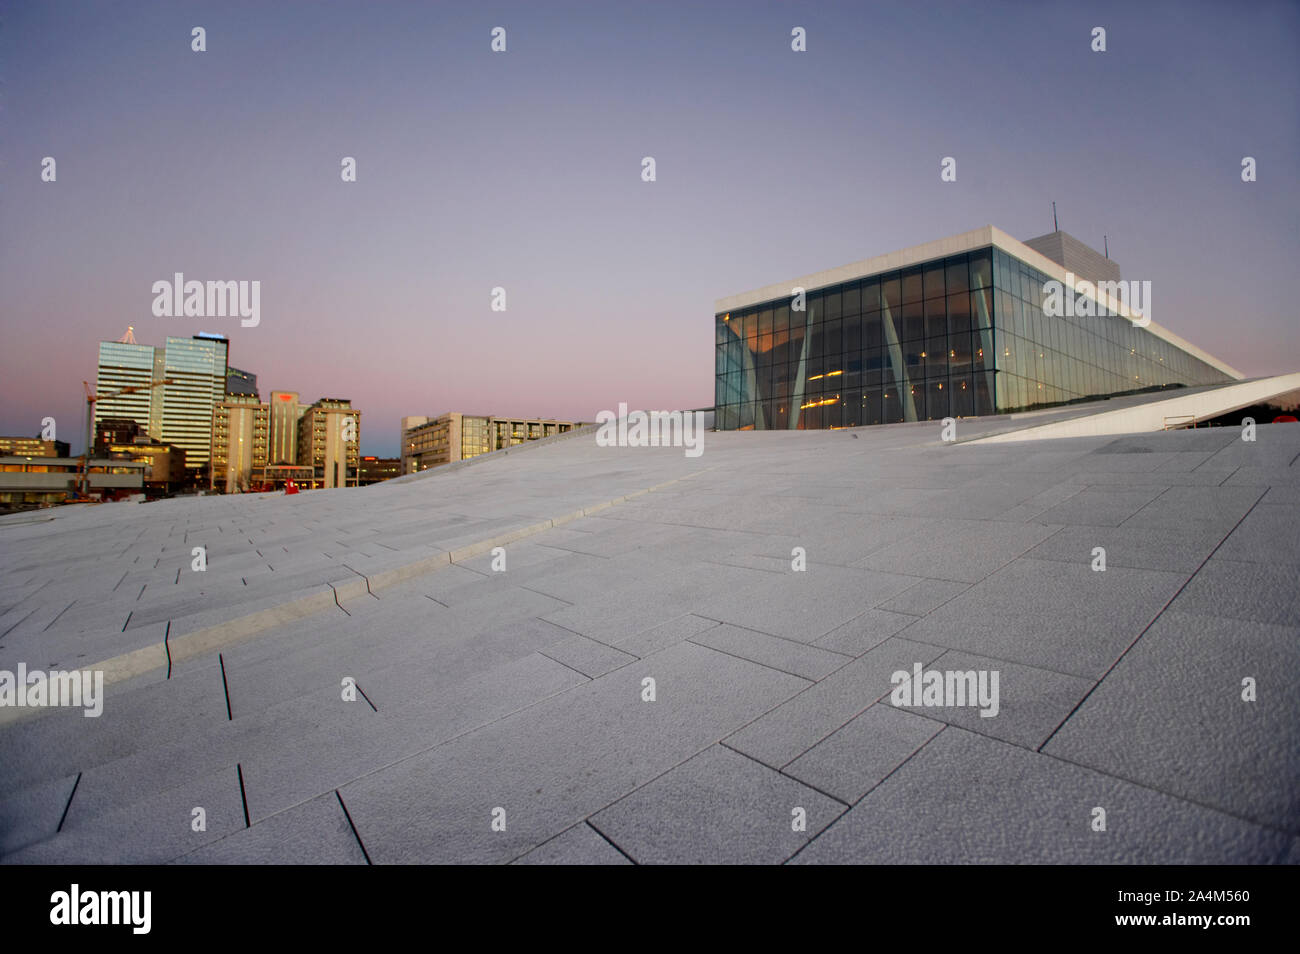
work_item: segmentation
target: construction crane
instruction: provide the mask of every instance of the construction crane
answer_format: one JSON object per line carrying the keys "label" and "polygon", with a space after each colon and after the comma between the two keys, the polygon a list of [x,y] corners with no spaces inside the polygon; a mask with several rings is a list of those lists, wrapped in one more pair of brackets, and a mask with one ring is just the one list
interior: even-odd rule
{"label": "construction crane", "polygon": [[[159,386],[174,383],[174,379],[165,379],[146,385],[131,386],[111,392],[97,394],[92,391],[88,383],[82,380],[87,402],[86,446],[83,461],[81,495],[88,496],[89,484],[89,463],[94,441],[94,407],[96,402],[122,395],[151,390]],[[126,337],[131,337],[131,329],[128,330]]]}

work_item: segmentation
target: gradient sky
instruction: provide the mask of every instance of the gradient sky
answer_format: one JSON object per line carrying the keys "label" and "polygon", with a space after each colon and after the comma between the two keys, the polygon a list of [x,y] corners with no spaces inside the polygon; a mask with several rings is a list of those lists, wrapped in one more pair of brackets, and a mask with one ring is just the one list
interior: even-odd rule
{"label": "gradient sky", "polygon": [[[161,345],[167,334],[227,333],[233,365],[257,373],[264,401],[273,387],[349,399],[362,410],[362,453],[396,455],[400,416],[455,411],[592,420],[605,407],[706,407],[713,402],[713,299],[993,223],[1021,239],[1051,231],[1054,199],[1063,229],[1100,249],[1104,233],[1125,277],[1153,281],[1153,318],[1251,377],[1300,369],[1295,289],[1300,211],[1300,8],[1295,3],[1215,3],[147,3],[3,2],[0,17],[0,323],[0,435],[34,435],[48,414],[77,451],[84,441],[83,378],[93,382],[98,343],[134,327],[139,342]],[[151,285],[179,270],[188,278],[262,281],[262,324],[245,330],[236,319],[154,318]],[[957,183],[939,181],[940,157],[957,158]],[[341,157],[356,156],[359,182],[340,181]],[[508,53],[489,51],[492,27],[508,29]],[[1106,27],[1108,52],[1090,52],[1090,29]],[[58,182],[40,181],[41,157],[57,158]],[[658,182],[641,182],[641,157],[656,157]],[[808,52],[791,52],[790,29],[806,27]],[[1244,155],[1257,157],[1258,182],[1240,181]],[[206,27],[207,53],[191,52],[191,27]],[[490,290],[507,288],[508,312],[490,311]]]}

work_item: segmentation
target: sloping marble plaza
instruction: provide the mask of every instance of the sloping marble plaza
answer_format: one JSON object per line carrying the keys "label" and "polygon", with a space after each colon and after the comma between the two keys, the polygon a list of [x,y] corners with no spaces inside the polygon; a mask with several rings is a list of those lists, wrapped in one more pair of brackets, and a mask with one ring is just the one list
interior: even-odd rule
{"label": "sloping marble plaza", "polygon": [[[698,458],[671,447],[598,447],[590,432],[367,488],[63,508],[0,521],[0,669],[103,671],[102,716],[87,719],[81,709],[0,708],[0,857],[7,863],[789,862],[1300,862],[1300,464],[1300,425],[1261,425],[1252,443],[1231,428],[985,444],[940,442],[938,422],[825,432],[707,433]],[[996,716],[975,706],[892,706],[890,674],[912,669],[999,672]],[[1007,419],[982,419],[974,425],[994,433]]]}

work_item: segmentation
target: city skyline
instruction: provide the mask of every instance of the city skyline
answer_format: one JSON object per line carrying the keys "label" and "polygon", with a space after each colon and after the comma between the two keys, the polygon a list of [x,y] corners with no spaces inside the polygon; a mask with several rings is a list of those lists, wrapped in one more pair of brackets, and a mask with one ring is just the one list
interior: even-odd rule
{"label": "city skyline", "polygon": [[[368,415],[361,453],[395,456],[401,416],[454,409],[583,421],[616,404],[689,408],[712,404],[712,302],[723,294],[991,224],[1023,240],[1050,231],[1053,200],[1063,229],[1112,255],[1126,277],[1154,283],[1159,322],[1254,377],[1300,366],[1285,287],[1300,207],[1295,7],[1264,3],[1247,9],[1206,4],[1024,8],[1009,4],[930,10],[906,6],[661,5],[634,9],[510,5],[484,12],[444,4],[269,9],[258,5],[14,7],[0,42],[9,93],[0,158],[10,226],[0,238],[0,279],[8,290],[5,326],[11,345],[0,359],[0,433],[33,434],[50,414],[73,444],[81,443],[81,383],[93,375],[96,346],[133,324],[142,341],[210,332],[230,337],[233,360],[266,382],[306,394],[346,393]],[[152,285],[179,272],[194,280],[261,282],[260,322],[245,328],[239,318],[154,317]],[[1107,28],[1107,52],[1088,48],[1095,25]],[[507,28],[507,52],[490,51],[493,27]],[[792,27],[807,30],[807,52],[791,51]],[[1241,181],[1244,156],[1258,160],[1257,182]],[[940,181],[942,158],[956,158],[956,182]],[[341,181],[343,158],[356,158],[357,182]],[[191,50],[192,27],[206,29],[206,51]],[[507,289],[507,311],[491,311],[495,287]],[[57,160],[57,180],[41,181],[44,157]],[[642,181],[643,157],[656,158],[656,181]]]}

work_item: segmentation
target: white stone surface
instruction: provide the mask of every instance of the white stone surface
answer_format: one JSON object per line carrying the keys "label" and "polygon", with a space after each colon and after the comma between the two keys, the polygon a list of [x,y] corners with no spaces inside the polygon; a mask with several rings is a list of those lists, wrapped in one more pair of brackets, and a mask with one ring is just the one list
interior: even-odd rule
{"label": "white stone surface", "polygon": [[[66,508],[41,521],[0,521],[0,669],[114,668],[98,720],[75,710],[0,710],[0,817],[15,835],[0,841],[4,862],[170,861],[789,861],[1170,861],[1278,860],[1300,834],[1295,789],[1300,699],[1289,687],[1300,608],[1282,592],[1300,558],[1293,528],[1300,516],[1300,425],[1261,425],[1253,445],[1228,428],[1038,442],[942,444],[938,422],[831,432],[708,433],[700,459],[673,448],[603,448],[582,436],[460,468],[369,488]],[[886,713],[893,670],[943,664],[1002,667],[1003,716],[916,706],[896,719]],[[1099,793],[1120,805],[1125,831],[1107,843],[1087,839],[1087,811]],[[210,799],[221,826],[192,838],[182,801]],[[790,799],[808,801],[807,836],[790,837]],[[1090,570],[1094,540],[1115,554],[1104,574]],[[1239,700],[1242,674],[1262,679],[1257,702]],[[1001,417],[969,422],[983,434],[1019,426]],[[207,547],[207,571],[191,571],[192,547]],[[792,548],[806,548],[807,569],[792,570]],[[506,570],[492,569],[494,545],[505,547]],[[1188,727],[1209,719],[1209,747]],[[506,809],[506,831],[490,828],[496,807]],[[356,682],[356,701],[343,701],[343,678]],[[956,836],[978,818],[980,836]]]}

